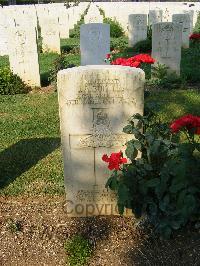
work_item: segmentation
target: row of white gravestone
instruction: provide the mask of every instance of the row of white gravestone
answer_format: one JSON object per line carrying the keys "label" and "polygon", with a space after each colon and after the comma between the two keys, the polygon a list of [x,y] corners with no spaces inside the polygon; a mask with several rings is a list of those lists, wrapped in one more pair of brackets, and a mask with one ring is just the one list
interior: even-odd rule
{"label": "row of white gravestone", "polygon": [[[80,20],[81,15],[87,7],[88,3],[80,3],[79,6],[67,9],[63,4],[56,4],[36,5],[14,6],[5,7],[0,9],[0,22],[2,26],[0,28],[0,34],[2,38],[0,40],[0,48],[3,41],[3,36],[6,40],[7,37],[4,28],[6,28],[6,19],[15,19],[27,20],[32,23],[34,27],[38,28],[38,22],[41,29],[41,35],[43,42],[43,52],[48,51],[60,53],[60,38],[69,38],[69,29],[73,29],[75,24]],[[2,18],[3,16],[7,18],[3,20]]]}
{"label": "row of white gravestone", "polygon": [[[17,20],[13,20],[9,23],[13,23],[13,27],[10,27],[9,34],[9,51],[10,65],[14,73],[18,74],[26,83],[32,86],[40,86],[38,58],[36,36],[36,28],[32,27],[32,25],[27,22],[23,24],[17,23]],[[152,31],[153,29],[152,38],[152,55],[156,60],[158,62],[166,65],[171,69],[175,71],[179,74],[180,70],[182,35],[182,25],[177,23],[172,23],[161,23],[153,24]],[[105,61],[106,54],[110,53],[110,25],[100,23],[98,24],[92,23],[90,24],[81,25],[80,43],[81,51],[81,65],[94,65],[99,64],[101,65],[106,64]]]}
{"label": "row of white gravestone", "polygon": [[[1,31],[1,26],[5,28],[6,32],[6,52],[2,52],[1,55],[8,54],[9,56],[10,67],[13,72],[14,73],[20,76],[25,83],[32,87],[40,87],[40,76],[38,54],[38,50],[37,39],[38,35],[37,14],[34,6],[19,9],[12,6],[5,9],[3,13],[5,20],[1,24],[2,18],[0,15],[0,29]],[[43,18],[39,15],[40,19],[42,42],[42,47],[44,52],[48,51],[60,53],[60,39],[58,25],[58,17],[54,16],[52,12],[48,10],[49,11],[43,13]],[[40,11],[37,12],[40,14]]]}
{"label": "row of white gravestone", "polygon": [[[129,46],[132,47],[138,42],[146,39],[147,37],[147,15],[143,14],[133,14],[129,15],[129,24],[128,29],[129,35]],[[182,45],[185,49],[189,47],[189,37],[192,31],[191,25],[190,18],[189,14],[174,14],[172,20],[172,22],[176,24],[180,24],[182,28]],[[151,27],[152,27],[157,23],[152,23]]]}
{"label": "row of white gravestone", "polygon": [[68,38],[69,36],[69,30],[74,28],[74,25],[80,20],[81,16],[81,15],[86,7],[86,5],[82,6],[80,9],[77,7],[66,9],[63,5],[59,5],[55,8],[53,9],[48,7],[50,6],[47,5],[36,5],[37,14],[39,22],[41,29],[42,45],[42,49],[45,53],[47,51],[59,53],[60,55],[60,39],[63,38]]}
{"label": "row of white gravestone", "polygon": [[106,16],[115,19],[120,22],[123,27],[125,32],[128,33],[127,27],[128,25],[128,16],[131,14],[145,14],[150,17],[148,21],[150,26],[154,21],[155,23],[162,22],[172,22],[172,15],[175,14],[188,13],[190,16],[192,26],[194,26],[197,20],[197,17],[200,10],[200,4],[196,2],[191,5],[189,2],[186,6],[183,2],[168,2],[164,3],[154,2],[128,2],[118,3],[114,2],[106,3],[98,2],[98,6],[104,10]]}

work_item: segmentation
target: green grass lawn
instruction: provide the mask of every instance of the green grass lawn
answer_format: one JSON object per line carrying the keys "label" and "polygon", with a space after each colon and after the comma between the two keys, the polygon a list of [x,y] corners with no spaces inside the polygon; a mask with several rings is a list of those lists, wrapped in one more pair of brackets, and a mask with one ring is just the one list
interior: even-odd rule
{"label": "green grass lawn", "polygon": [[0,56],[0,68],[9,66],[9,57],[7,56]]}
{"label": "green grass lawn", "polygon": [[[64,192],[63,168],[60,144],[59,119],[58,112],[57,93],[46,94],[38,93],[32,94],[9,96],[0,96],[0,126],[1,130],[0,139],[0,195],[62,195]],[[191,113],[199,116],[200,96],[199,92],[194,90],[181,91],[162,92],[164,91],[153,93],[145,99],[145,104],[150,103],[157,103],[157,115],[164,121],[170,121],[184,114]]]}
{"label": "green grass lawn", "polygon": [[53,94],[36,94],[9,96],[0,96],[0,126],[1,130],[0,159],[0,194],[10,195],[27,194],[31,195],[38,194],[63,194],[64,190],[63,179],[63,171],[60,147],[59,120],[58,115],[57,93]]}
{"label": "green grass lawn", "polygon": [[[55,61],[59,56],[58,54],[52,53],[43,53],[45,54],[40,54],[39,58],[40,70],[41,82],[42,86],[46,86],[49,85],[49,79],[48,79],[50,75],[50,69],[53,68]],[[76,54],[67,54],[66,57],[70,65],[71,64],[80,65],[80,55]]]}

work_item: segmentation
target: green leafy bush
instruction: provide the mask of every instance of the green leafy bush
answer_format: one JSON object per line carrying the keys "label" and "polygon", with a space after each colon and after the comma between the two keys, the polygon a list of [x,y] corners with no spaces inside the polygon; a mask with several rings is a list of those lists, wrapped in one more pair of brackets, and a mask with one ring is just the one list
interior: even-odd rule
{"label": "green leafy bush", "polygon": [[79,53],[80,51],[80,39],[78,38],[71,38],[67,39],[61,39],[61,51],[63,52],[65,52],[70,53],[68,52],[75,53]]}
{"label": "green leafy bush", "polygon": [[200,43],[193,43],[189,49],[184,49],[182,50],[181,67],[181,76],[185,75],[184,76],[187,81],[191,83],[199,83],[200,81],[200,66],[199,68],[200,62]]}
{"label": "green leafy bush", "polygon": [[9,5],[8,4],[8,0],[0,0],[0,5],[5,6]]}
{"label": "green leafy bush", "polygon": [[57,75],[58,71],[64,69],[73,67],[79,64],[75,63],[74,65],[74,61],[70,60],[65,54],[61,54],[54,62],[53,66],[50,70],[50,73],[49,78],[48,78],[51,84],[56,85]]}
{"label": "green leafy bush", "polygon": [[[130,160],[130,164],[125,164],[118,170],[114,170],[111,176],[108,180],[106,186],[118,193],[118,208],[121,215],[127,207],[132,210],[136,217],[147,217],[149,221],[164,238],[169,238],[173,230],[179,229],[185,226],[188,222],[192,221],[198,223],[200,215],[200,181],[199,177],[200,169],[200,143],[195,141],[193,128],[183,130],[182,133],[186,134],[188,140],[180,142],[180,138],[183,137],[180,133],[172,134],[168,125],[157,120],[153,114],[149,112],[144,116],[137,114],[131,118],[128,125],[123,129],[124,133],[133,134],[134,138],[126,143],[126,149],[125,154]],[[136,158],[139,153],[139,158]]]}
{"label": "green leafy bush", "polygon": [[144,53],[149,52],[152,50],[152,27],[150,26],[148,26],[147,33],[147,39],[137,42],[132,49],[133,49],[134,52]]}
{"label": "green leafy bush", "polygon": [[113,38],[118,38],[123,36],[124,34],[123,28],[122,27],[119,22],[115,19],[114,20],[110,18],[104,18],[103,22],[109,24],[110,24],[110,37]]}
{"label": "green leafy bush", "polygon": [[183,77],[178,76],[175,72],[169,72],[169,68],[165,65],[161,64],[158,63],[156,66],[152,66],[151,69],[152,77],[148,80],[146,82],[146,87],[149,91],[152,90],[156,90],[165,89],[169,90],[174,89],[182,89],[186,84],[186,79],[182,76]]}
{"label": "green leafy bush", "polygon": [[22,80],[18,75],[14,74],[13,73],[8,67],[2,67],[4,68],[0,68],[0,95],[10,95],[27,93],[30,89]]}
{"label": "green leafy bush", "polygon": [[110,44],[111,50],[117,49],[118,50],[122,50],[126,48],[127,46],[128,48],[128,38],[124,37],[119,37],[121,38],[111,38]]}
{"label": "green leafy bush", "polygon": [[200,33],[200,13],[199,11],[197,19],[193,32],[196,33]]}
{"label": "green leafy bush", "polygon": [[78,22],[75,26],[74,24],[74,29],[71,29],[69,32],[69,37],[72,38],[79,38],[80,40],[80,27],[83,23],[84,25],[84,16],[87,14],[88,8],[87,8],[84,13],[84,15],[83,13],[79,22],[78,20]]}
{"label": "green leafy bush", "polygon": [[9,67],[9,56],[0,56],[0,68],[7,67]]}
{"label": "green leafy bush", "polygon": [[148,26],[147,29],[147,39],[152,40],[152,26]]}
{"label": "green leafy bush", "polygon": [[150,52],[152,49],[152,40],[148,38],[145,40],[143,40],[136,43],[132,49],[134,49],[132,50],[136,52],[143,53]]}
{"label": "green leafy bush", "polygon": [[84,22],[83,20],[79,21],[74,27],[74,29],[70,29],[69,33],[69,37],[72,38],[80,38],[80,26],[85,23]]}
{"label": "green leafy bush", "polygon": [[102,17],[105,18],[105,11],[101,8],[99,8],[100,15],[104,16]]}
{"label": "green leafy bush", "polygon": [[83,237],[79,235],[76,236],[75,236],[70,240],[68,240],[65,244],[65,248],[67,252],[68,256],[68,264],[74,266],[78,266],[85,265],[88,259],[91,255],[92,251],[92,249],[91,245],[88,240]]}

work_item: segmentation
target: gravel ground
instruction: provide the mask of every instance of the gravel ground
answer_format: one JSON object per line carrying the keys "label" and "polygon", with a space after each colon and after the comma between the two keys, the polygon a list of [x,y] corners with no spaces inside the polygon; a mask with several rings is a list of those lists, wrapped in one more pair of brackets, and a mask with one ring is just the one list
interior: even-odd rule
{"label": "gravel ground", "polygon": [[12,198],[0,197],[0,265],[5,266],[45,266],[53,266],[66,265],[67,256],[63,247],[66,240],[77,234],[81,234],[89,239],[94,248],[93,255],[89,262],[89,265],[101,266],[136,265],[200,265],[200,232],[188,228],[186,231],[177,233],[172,240],[160,240],[154,236],[149,236],[146,230],[139,227],[133,218],[109,217],[85,218],[68,218],[64,210],[64,198],[60,197],[16,198]]}

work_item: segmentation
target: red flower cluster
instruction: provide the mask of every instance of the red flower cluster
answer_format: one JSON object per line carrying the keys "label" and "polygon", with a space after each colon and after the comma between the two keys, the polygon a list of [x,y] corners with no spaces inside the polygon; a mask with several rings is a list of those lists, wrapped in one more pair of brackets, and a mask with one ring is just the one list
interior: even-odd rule
{"label": "red flower cluster", "polygon": [[155,63],[155,59],[153,58],[148,54],[139,54],[131,58],[134,60],[142,63],[146,63],[151,64]]}
{"label": "red flower cluster", "polygon": [[110,164],[108,164],[108,169],[112,170],[114,169],[119,170],[120,168],[120,164],[122,164],[127,163],[127,159],[122,157],[123,155],[121,151],[117,153],[112,153],[109,158],[107,154],[105,154],[102,156],[102,160]]}
{"label": "red flower cluster", "polygon": [[193,133],[200,135],[200,117],[198,116],[194,116],[190,114],[187,115],[182,117],[174,121],[170,126],[171,129],[173,133],[176,133],[180,131],[182,127],[183,128],[185,127],[189,132],[191,129],[195,129],[195,132]]}
{"label": "red flower cluster", "polygon": [[140,66],[140,62],[138,62],[131,59],[133,58],[118,58],[114,60],[110,63],[113,65],[118,65],[127,66],[134,67],[138,67]]}
{"label": "red flower cluster", "polygon": [[191,34],[189,38],[192,40],[199,40],[200,38],[200,34],[198,33],[195,33]]}
{"label": "red flower cluster", "polygon": [[106,59],[109,60],[111,56],[111,54],[106,54]]}
{"label": "red flower cluster", "polygon": [[141,63],[145,63],[152,64],[156,61],[149,55],[147,54],[138,54],[138,55],[128,58],[118,58],[111,62],[112,65],[118,65],[134,67],[139,67]]}

